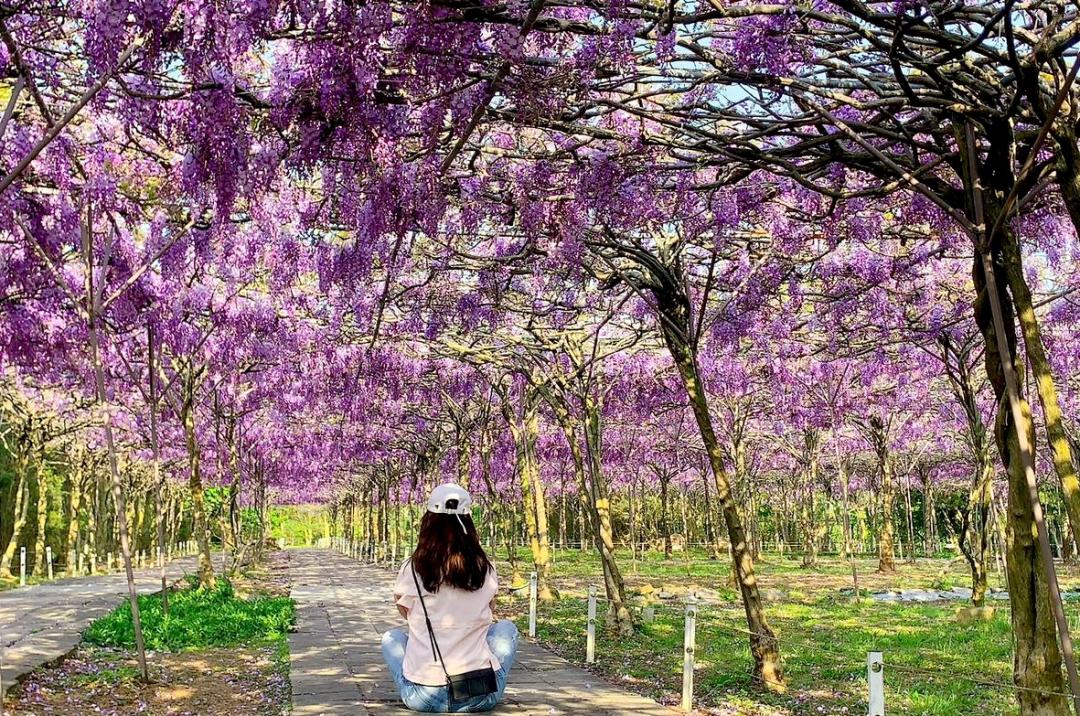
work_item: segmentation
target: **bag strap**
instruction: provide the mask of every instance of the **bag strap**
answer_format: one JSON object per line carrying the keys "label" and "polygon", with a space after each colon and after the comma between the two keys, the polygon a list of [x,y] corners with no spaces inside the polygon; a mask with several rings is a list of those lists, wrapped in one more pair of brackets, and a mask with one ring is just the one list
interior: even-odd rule
{"label": "bag strap", "polygon": [[435,661],[440,665],[449,684],[451,680],[450,676],[446,668],[436,639],[435,634],[422,593],[421,586],[414,565],[410,559],[410,568],[416,587],[418,596],[422,607]]}

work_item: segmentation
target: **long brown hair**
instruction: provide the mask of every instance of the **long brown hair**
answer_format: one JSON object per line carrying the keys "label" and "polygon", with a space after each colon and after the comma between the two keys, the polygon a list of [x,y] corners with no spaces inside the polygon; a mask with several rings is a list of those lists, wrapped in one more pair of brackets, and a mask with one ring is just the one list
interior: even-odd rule
{"label": "long brown hair", "polygon": [[422,519],[419,532],[417,546],[412,556],[412,563],[420,580],[427,591],[434,593],[444,584],[468,591],[475,591],[481,588],[492,565],[480,543],[479,537],[471,516],[425,512]]}

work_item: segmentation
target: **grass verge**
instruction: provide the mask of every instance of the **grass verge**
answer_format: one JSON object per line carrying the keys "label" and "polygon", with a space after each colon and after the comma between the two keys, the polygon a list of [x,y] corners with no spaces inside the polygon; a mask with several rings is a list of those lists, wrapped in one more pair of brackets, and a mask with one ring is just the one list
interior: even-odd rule
{"label": "grass verge", "polygon": [[[256,595],[245,600],[237,597],[230,582],[220,578],[213,589],[202,590],[195,588],[194,579],[187,588],[169,593],[168,615],[164,613],[161,594],[139,596],[139,606],[146,649],[158,651],[179,651],[184,649],[282,643],[294,620],[294,604],[289,597]],[[100,646],[132,647],[135,643],[130,604],[126,601],[114,611],[91,624],[84,635],[85,642]]]}
{"label": "grass verge", "polygon": [[[883,651],[885,656],[888,713],[903,716],[1006,716],[1017,712],[1011,682],[1011,647],[1008,608],[1000,609],[991,621],[960,625],[954,620],[955,605],[910,605],[873,603],[869,600],[850,601],[831,599],[769,605],[769,622],[779,635],[789,689],[785,695],[766,694],[753,687],[749,671],[750,655],[741,608],[732,605],[702,606],[698,613],[695,705],[726,714],[865,714],[867,651]],[[621,639],[606,631],[598,634],[597,663],[589,667],[612,681],[668,703],[677,703],[681,683],[683,608],[661,604],[652,623],[639,623],[632,638]],[[584,663],[586,600],[566,597],[554,604],[541,604],[537,638],[572,661]],[[520,629],[527,628],[527,615],[516,618]],[[601,603],[599,618],[603,623],[605,605]]]}

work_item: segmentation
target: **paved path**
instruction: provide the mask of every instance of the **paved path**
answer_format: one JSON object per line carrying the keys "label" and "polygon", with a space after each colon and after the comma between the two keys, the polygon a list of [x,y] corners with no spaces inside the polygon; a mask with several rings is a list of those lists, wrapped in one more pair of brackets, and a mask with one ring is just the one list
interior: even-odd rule
{"label": "paved path", "polygon": [[[94,620],[106,614],[127,598],[126,580],[122,573],[63,579],[0,592],[0,659],[2,663],[2,683],[5,691],[36,667],[56,660],[68,654],[80,641],[82,632]],[[155,568],[136,570],[137,585],[140,593],[154,593],[160,590],[160,571]],[[187,557],[170,563],[166,572],[170,582],[195,569],[195,557]]]}
{"label": "paved path", "polygon": [[[389,599],[393,579],[388,571],[359,563],[330,550],[297,550],[288,552],[293,596],[297,604],[297,631],[289,636],[294,716],[359,716],[408,713],[399,703],[398,694],[380,655],[380,636],[385,630],[403,623]],[[523,638],[509,684],[506,702],[494,712],[500,714],[553,716],[561,714],[672,716],[675,712],[643,697],[621,690]]]}

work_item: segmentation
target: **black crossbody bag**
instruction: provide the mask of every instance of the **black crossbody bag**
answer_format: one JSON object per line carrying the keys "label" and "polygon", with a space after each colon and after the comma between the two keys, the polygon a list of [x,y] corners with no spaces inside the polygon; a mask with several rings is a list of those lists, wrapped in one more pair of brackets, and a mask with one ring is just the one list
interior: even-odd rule
{"label": "black crossbody bag", "polygon": [[498,691],[495,669],[488,667],[454,675],[449,674],[446,669],[426,607],[422,594],[422,590],[414,566],[409,564],[425,618],[426,625],[433,650],[433,656],[442,669],[446,677],[448,692],[451,704],[456,701],[464,701],[471,698],[489,695]]}

